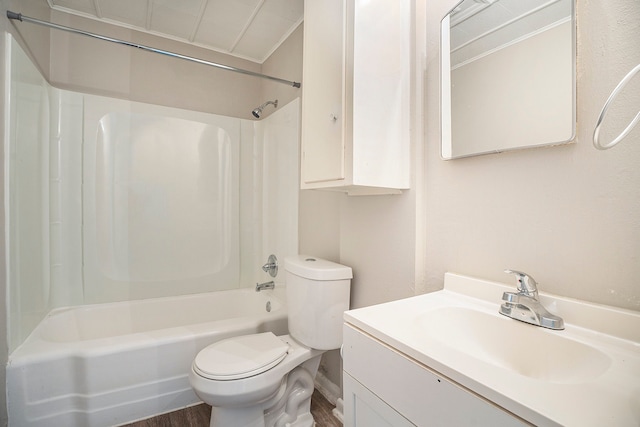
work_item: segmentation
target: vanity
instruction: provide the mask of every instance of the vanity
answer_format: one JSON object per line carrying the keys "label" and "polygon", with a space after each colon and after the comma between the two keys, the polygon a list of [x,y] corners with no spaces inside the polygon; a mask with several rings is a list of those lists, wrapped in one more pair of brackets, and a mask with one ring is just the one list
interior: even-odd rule
{"label": "vanity", "polygon": [[499,313],[503,294],[513,292],[514,286],[448,273],[442,291],[346,312],[344,317],[343,374],[345,427],[364,426],[476,426],[480,425],[513,426],[533,425],[556,426],[634,426],[640,425],[640,313],[541,293],[538,299],[548,310],[564,319],[564,330],[552,330],[512,319]]}

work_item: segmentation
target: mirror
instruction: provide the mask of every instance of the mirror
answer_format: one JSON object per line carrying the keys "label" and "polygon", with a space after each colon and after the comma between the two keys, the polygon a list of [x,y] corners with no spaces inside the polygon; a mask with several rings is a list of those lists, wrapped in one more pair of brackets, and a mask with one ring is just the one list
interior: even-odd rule
{"label": "mirror", "polygon": [[574,0],[463,0],[441,21],[441,114],[442,138],[441,153],[444,160],[529,147],[567,143],[574,139],[576,118],[575,109],[576,90],[575,67],[575,11]]}

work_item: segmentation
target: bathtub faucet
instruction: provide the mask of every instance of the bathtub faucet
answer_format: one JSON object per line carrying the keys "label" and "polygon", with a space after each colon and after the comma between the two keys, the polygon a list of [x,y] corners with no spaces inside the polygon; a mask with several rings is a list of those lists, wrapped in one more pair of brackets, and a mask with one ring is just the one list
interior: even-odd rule
{"label": "bathtub faucet", "polygon": [[256,289],[255,287],[256,292],[267,289],[273,289],[275,288],[275,284],[274,281],[268,281],[270,282],[260,283],[256,283]]}

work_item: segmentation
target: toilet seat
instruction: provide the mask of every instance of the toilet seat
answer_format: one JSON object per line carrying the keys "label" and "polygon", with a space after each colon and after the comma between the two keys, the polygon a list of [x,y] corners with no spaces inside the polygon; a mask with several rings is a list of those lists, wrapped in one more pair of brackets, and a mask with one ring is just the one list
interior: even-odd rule
{"label": "toilet seat", "polygon": [[194,370],[201,376],[208,379],[224,381],[229,380],[235,380],[254,376],[267,371],[277,365],[287,356],[290,346],[271,332],[230,338],[210,345],[198,353],[193,364]]}

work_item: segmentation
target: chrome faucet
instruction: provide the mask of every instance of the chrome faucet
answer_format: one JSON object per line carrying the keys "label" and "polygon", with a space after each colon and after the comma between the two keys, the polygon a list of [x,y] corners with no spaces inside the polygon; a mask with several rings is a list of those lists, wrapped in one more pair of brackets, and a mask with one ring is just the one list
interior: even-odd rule
{"label": "chrome faucet", "polygon": [[268,289],[273,289],[275,288],[275,284],[274,281],[268,281],[270,282],[260,283],[256,283],[256,287],[255,288],[256,292],[257,292]]}
{"label": "chrome faucet", "polygon": [[278,261],[276,256],[272,254],[268,257],[268,261],[262,266],[262,270],[266,273],[267,273],[272,277],[276,277],[276,276],[278,272]]}
{"label": "chrome faucet", "polygon": [[558,330],[564,329],[564,324],[563,319],[548,312],[538,300],[537,282],[532,277],[525,273],[507,269],[504,273],[514,274],[517,279],[517,293],[504,292],[502,298],[503,302],[498,313],[524,322],[543,327]]}

